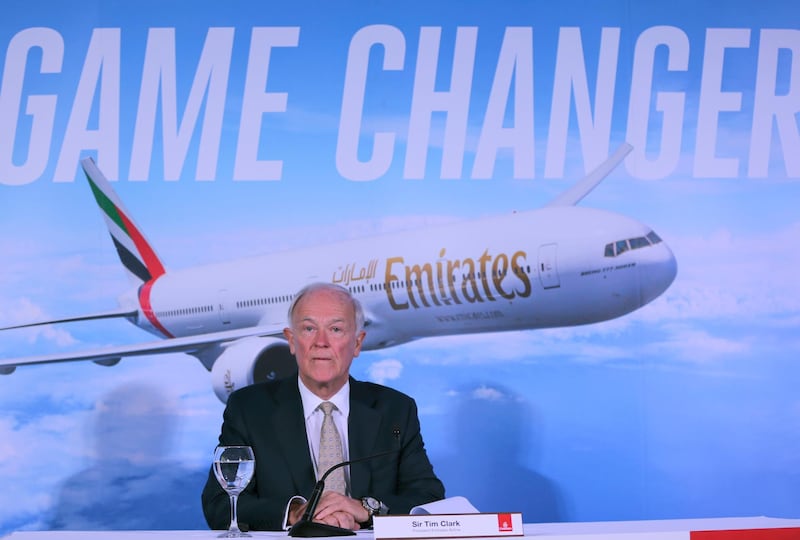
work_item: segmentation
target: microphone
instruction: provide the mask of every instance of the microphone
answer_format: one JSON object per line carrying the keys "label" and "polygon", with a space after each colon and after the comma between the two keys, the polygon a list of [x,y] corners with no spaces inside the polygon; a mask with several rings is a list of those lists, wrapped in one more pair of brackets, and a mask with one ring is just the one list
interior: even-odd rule
{"label": "microphone", "polygon": [[[398,448],[359,458],[338,463],[326,470],[317,482],[307,503],[305,512],[299,521],[292,526],[289,531],[289,536],[305,538],[333,536],[351,536],[357,534],[352,530],[313,521],[313,517],[325,486],[325,481],[331,472],[339,468],[356,463],[374,459],[399,452],[400,448]],[[399,444],[400,430],[398,426],[394,426],[392,432]]]}

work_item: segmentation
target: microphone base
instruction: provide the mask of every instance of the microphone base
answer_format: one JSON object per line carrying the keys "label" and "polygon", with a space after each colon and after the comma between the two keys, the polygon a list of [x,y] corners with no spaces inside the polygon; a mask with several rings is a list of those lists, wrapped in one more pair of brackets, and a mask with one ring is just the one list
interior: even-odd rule
{"label": "microphone base", "polygon": [[354,531],[347,529],[316,522],[301,520],[293,525],[288,532],[289,536],[304,538],[326,537],[333,536],[353,536],[357,534]]}

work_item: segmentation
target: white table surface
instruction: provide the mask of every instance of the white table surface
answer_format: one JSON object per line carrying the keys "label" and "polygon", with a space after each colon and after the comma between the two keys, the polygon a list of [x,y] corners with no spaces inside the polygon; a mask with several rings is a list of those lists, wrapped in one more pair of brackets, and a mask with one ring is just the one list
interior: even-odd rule
{"label": "white table surface", "polygon": [[[800,528],[800,519],[769,518],[771,517],[748,517],[636,521],[537,523],[524,525],[525,537],[540,540],[561,538],[571,536],[583,536],[587,540],[591,539],[611,538],[617,535],[624,537],[649,535],[653,538],[661,537],[670,538],[667,533],[687,531],[753,529],[772,528]],[[172,540],[215,540],[222,531],[200,530],[122,531],[105,531],[16,531],[2,538],[9,540]],[[287,538],[287,532],[266,532],[256,531],[250,533],[253,538]],[[354,540],[373,540],[372,531],[360,531]],[[506,540],[510,537],[501,537]]]}

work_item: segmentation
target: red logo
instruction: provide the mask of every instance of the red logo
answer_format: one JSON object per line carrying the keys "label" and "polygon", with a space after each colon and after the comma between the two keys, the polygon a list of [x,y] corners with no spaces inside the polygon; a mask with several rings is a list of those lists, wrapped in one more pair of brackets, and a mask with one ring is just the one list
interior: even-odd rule
{"label": "red logo", "polygon": [[498,530],[501,532],[509,532],[513,531],[513,527],[512,523],[511,514],[509,513],[499,513],[497,517],[498,517]]}

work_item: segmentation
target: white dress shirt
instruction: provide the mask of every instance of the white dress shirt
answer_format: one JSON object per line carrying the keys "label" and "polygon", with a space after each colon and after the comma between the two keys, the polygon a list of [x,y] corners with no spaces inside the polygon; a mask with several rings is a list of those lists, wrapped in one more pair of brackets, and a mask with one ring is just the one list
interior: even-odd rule
{"label": "white dress shirt", "polygon": [[[318,407],[324,401],[309,390],[298,377],[298,385],[303,407],[309,450],[317,478],[326,471],[317,471],[318,450],[320,443],[321,428],[324,417],[324,413]],[[349,459],[348,437],[349,393],[349,380],[337,393],[328,400],[336,406],[337,410],[333,411],[332,416],[340,435],[342,443],[342,454],[345,461]],[[289,530],[288,522],[289,510],[292,503],[296,501],[307,502],[305,495],[295,495],[287,502],[283,523],[284,530]],[[346,490],[346,494],[350,495],[350,482],[349,467],[344,467]]]}
{"label": "white dress shirt", "polygon": [[[326,471],[317,470],[317,462],[319,451],[321,428],[324,417],[324,413],[317,407],[324,401],[309,390],[298,377],[298,382],[303,408],[310,454],[313,462],[317,478]],[[349,459],[348,436],[347,422],[349,414],[349,380],[337,393],[328,400],[338,408],[331,413],[342,442],[342,456],[345,461]],[[345,467],[345,477],[349,492],[349,467]]]}

